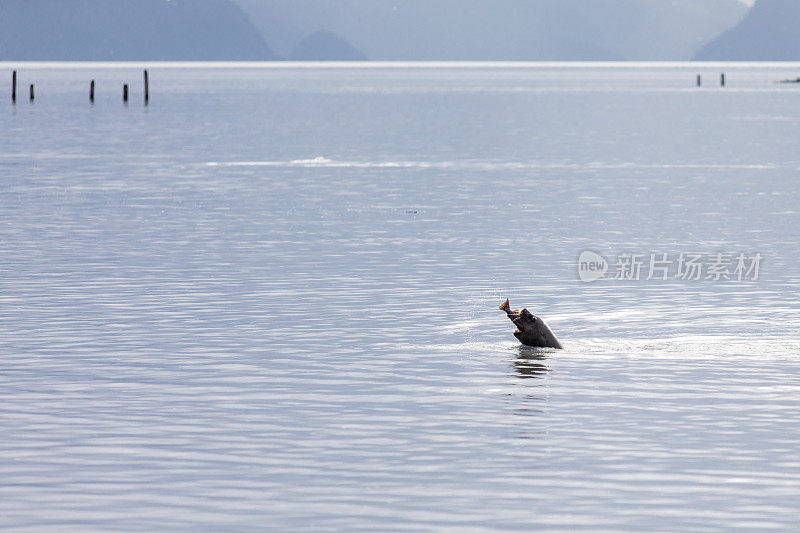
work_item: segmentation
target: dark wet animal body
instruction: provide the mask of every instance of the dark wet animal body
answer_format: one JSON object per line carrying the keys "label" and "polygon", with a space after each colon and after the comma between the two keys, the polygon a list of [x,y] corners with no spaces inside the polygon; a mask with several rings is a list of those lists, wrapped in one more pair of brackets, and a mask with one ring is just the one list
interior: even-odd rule
{"label": "dark wet animal body", "polygon": [[511,310],[508,298],[499,308],[506,312],[510,320],[518,327],[514,333],[515,337],[524,345],[535,347],[545,347],[549,348],[564,349],[559,340],[548,326],[541,318],[530,313],[527,309],[517,310]]}

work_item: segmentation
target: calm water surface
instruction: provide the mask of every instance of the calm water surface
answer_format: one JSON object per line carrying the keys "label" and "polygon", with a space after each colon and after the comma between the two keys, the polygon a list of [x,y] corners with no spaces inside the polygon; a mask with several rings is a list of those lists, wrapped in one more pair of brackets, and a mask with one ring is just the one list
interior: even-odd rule
{"label": "calm water surface", "polygon": [[[0,527],[9,530],[502,530],[506,529],[686,531],[791,530],[800,518],[800,339],[798,335],[800,271],[800,141],[800,89],[772,82],[797,76],[800,66],[550,66],[240,67],[151,66],[151,106],[141,106],[141,69],[118,66],[17,66],[23,86],[35,82],[38,101],[0,104]],[[578,281],[577,256],[588,248],[612,259],[623,253],[761,253],[764,259],[758,281]],[[545,317],[567,347],[563,352],[523,350],[512,337],[513,326],[496,307],[506,298]],[[88,80],[97,79],[97,102],[88,105]],[[132,85],[131,103],[121,103],[121,84]],[[728,72],[728,88],[715,87],[722,68]],[[706,87],[694,88],[696,73],[704,73]],[[10,79],[11,65],[0,65],[0,77]]]}

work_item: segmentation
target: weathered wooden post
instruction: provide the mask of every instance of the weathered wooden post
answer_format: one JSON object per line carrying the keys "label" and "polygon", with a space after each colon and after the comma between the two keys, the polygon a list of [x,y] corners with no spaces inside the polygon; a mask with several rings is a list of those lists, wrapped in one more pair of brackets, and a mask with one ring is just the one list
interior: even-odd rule
{"label": "weathered wooden post", "polygon": [[95,98],[95,80],[91,80],[90,87],[90,102],[94,104]]}
{"label": "weathered wooden post", "polygon": [[16,97],[17,75],[17,71],[13,71],[12,78],[12,103],[16,103]]}
{"label": "weathered wooden post", "polygon": [[702,85],[702,77],[699,73],[697,76],[697,87],[701,87]]}
{"label": "weathered wooden post", "polygon": [[721,83],[721,87],[725,87],[726,84],[725,73],[721,73],[721,77],[720,79]]}
{"label": "weathered wooden post", "polygon": [[148,71],[144,69],[144,104],[147,106],[149,103],[149,78]]}
{"label": "weathered wooden post", "polygon": [[30,84],[30,102],[34,102],[35,98],[34,89],[34,84]]}
{"label": "weathered wooden post", "polygon": [[127,103],[128,102],[129,94],[129,88],[128,84],[124,84],[123,87],[123,102]]}

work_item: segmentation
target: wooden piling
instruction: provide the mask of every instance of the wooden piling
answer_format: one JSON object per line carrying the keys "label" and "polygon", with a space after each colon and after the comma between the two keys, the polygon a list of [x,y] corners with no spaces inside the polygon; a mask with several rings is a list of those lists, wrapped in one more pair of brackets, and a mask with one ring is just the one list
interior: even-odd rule
{"label": "wooden piling", "polygon": [[17,71],[13,71],[12,78],[12,103],[16,103],[16,99],[17,77]]}
{"label": "wooden piling", "polygon": [[697,87],[701,87],[702,85],[702,77],[699,73],[697,76]]}
{"label": "wooden piling", "polygon": [[30,102],[34,102],[35,98],[34,89],[34,84],[31,84],[30,87]]}
{"label": "wooden piling", "polygon": [[147,70],[144,70],[144,104],[147,106],[149,103],[149,75]]}
{"label": "wooden piling", "polygon": [[127,103],[129,98],[129,88],[128,84],[124,84],[123,87],[123,102]]}
{"label": "wooden piling", "polygon": [[90,102],[94,104],[95,98],[95,80],[91,80],[90,85]]}
{"label": "wooden piling", "polygon": [[725,73],[721,73],[721,79],[720,77],[721,87],[725,87],[726,84]]}

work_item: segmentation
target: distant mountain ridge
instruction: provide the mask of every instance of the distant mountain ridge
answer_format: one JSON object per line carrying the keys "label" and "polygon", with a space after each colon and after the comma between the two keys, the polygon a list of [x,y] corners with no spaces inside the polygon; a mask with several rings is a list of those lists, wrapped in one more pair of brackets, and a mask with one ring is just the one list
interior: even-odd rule
{"label": "distant mountain ridge", "polygon": [[138,60],[267,60],[276,58],[257,29],[238,5],[231,0],[0,0],[0,60],[100,60],[115,61]]}
{"label": "distant mountain ridge", "polygon": [[[0,0],[0,60],[272,60],[286,58],[296,60],[609,60],[689,60],[704,43],[740,22],[748,9],[738,0],[289,0]],[[762,41],[788,42],[795,29],[786,21],[795,21],[800,0],[759,0],[748,19],[729,36],[750,32],[749,43],[778,27],[782,38]],[[761,55],[779,59],[780,44],[775,50]],[[716,42],[704,50],[715,50]]]}
{"label": "distant mountain ridge", "polygon": [[758,0],[741,23],[701,49],[694,58],[698,60],[765,61],[800,61],[800,0]]}
{"label": "distant mountain ridge", "polygon": [[289,57],[297,44],[319,30],[330,32],[373,59],[382,60],[690,60],[700,47],[739,22],[749,8],[737,0],[340,0],[236,0],[250,16],[274,52]]}
{"label": "distant mountain ridge", "polygon": [[288,59],[296,61],[324,61],[329,60],[362,61],[368,59],[366,55],[336,35],[328,31],[320,30],[311,34],[301,41],[293,50]]}

